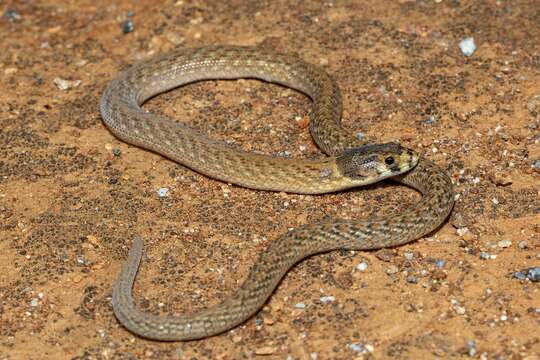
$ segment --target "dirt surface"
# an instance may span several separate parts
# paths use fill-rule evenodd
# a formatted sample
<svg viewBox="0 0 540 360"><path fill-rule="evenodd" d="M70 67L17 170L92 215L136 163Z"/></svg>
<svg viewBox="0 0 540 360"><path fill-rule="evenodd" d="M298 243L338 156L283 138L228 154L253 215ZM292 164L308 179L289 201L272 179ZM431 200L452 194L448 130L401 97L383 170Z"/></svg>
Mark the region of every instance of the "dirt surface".
<svg viewBox="0 0 540 360"><path fill-rule="evenodd" d="M533 273L514 273L540 265L540 9L537 0L523 1L394 0L382 1L168 1L157 7L154 1L96 1L11 1L0 3L0 88L0 359L236 359L262 357L273 359L436 358L539 359L540 287ZM235 290L264 246L291 228L327 217L362 218L415 205L417 194L393 183L318 197L255 191L212 180L152 153L128 145L114 138L102 123L98 110L99 98L108 81L128 64L177 47L194 47L212 44L258 45L301 55L305 60L323 66L340 84L344 100L343 123L350 131L381 142L398 140L446 168L456 184L457 203L450 219L435 235L398 248L373 252L334 252L310 258L290 271L264 309L236 329L202 341L163 343L141 339L125 330L112 315L111 289L134 234L144 237L147 253L134 290L138 305L152 313L189 312L216 303ZM321 157L306 128L310 101L295 91L253 80L200 82L154 98L144 108L189 124L204 133L248 150L299 157ZM467 37L473 37L477 48L469 57L457 45Z"/></svg>

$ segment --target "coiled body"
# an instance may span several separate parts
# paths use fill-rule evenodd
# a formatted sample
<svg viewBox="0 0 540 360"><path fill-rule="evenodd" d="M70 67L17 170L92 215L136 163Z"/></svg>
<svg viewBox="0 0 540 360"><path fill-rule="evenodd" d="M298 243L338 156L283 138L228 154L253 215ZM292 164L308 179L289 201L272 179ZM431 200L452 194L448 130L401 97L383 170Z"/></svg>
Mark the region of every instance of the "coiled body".
<svg viewBox="0 0 540 360"><path fill-rule="evenodd" d="M308 194L330 192L374 182L379 179L344 176L344 169L349 169L348 149L366 145L343 130L340 125L341 109L340 93L336 84L326 72L299 59L259 49L239 47L212 47L196 49L182 49L138 64L124 72L110 83L102 97L100 107L104 122L113 133L124 141L152 150L210 177L255 189L283 191ZM113 306L116 317L129 330L143 337L162 340L184 340L197 339L217 334L240 324L261 308L286 272L297 262L313 254L339 249L367 250L400 245L414 240L436 229L448 216L453 206L454 198L451 180L444 171L428 160L415 158L412 171L392 178L423 193L421 201L401 213L389 216L359 220L328 220L303 226L272 242L260 255L242 286L224 302L195 314L161 317L141 312L134 304L131 291L142 254L142 240L136 239L113 291ZM284 85L302 92L313 100L310 128L313 137L320 148L331 157L318 160L285 159L243 152L209 139L182 125L143 111L140 106L144 101L161 92L195 81L207 79L233 79L238 78L255 78Z"/></svg>

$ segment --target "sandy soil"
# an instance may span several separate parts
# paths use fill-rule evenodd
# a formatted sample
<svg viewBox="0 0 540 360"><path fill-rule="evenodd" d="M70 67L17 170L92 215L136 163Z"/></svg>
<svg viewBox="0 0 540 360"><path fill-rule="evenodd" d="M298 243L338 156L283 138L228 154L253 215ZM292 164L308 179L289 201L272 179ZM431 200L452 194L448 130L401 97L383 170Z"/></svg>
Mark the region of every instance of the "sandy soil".
<svg viewBox="0 0 540 360"><path fill-rule="evenodd" d="M539 359L540 347L540 284L514 273L540 265L540 7L537 1L392 0L384 1L228 1L168 1L158 7L151 1L42 1L0 2L0 88L0 359L238 359L259 357L273 359L430 359L434 358ZM147 254L134 291L139 305L152 313L187 312L214 304L237 288L259 251L290 228L329 216L355 218L403 209L417 199L413 191L391 184L323 196L305 196L249 190L212 180L156 155L116 140L103 125L97 107L104 86L119 70L140 59L178 47L196 47L211 44L259 45L299 54L306 60L322 66L338 80L344 96L344 126L378 141L398 140L446 168L455 182L458 199L452 217L435 235L399 248L368 253L343 251L312 257L290 271L264 309L240 327L218 336L195 342L162 343L138 338L124 329L112 315L111 288L135 233L146 239ZM293 157L321 157L306 128L309 100L294 91L253 80L202 82L159 96L145 106L150 111L166 114L218 139L226 140L245 149L271 154L287 151ZM472 56L465 56L457 44L466 37L473 37L477 48ZM160 188L168 188L167 197L157 195Z"/></svg>

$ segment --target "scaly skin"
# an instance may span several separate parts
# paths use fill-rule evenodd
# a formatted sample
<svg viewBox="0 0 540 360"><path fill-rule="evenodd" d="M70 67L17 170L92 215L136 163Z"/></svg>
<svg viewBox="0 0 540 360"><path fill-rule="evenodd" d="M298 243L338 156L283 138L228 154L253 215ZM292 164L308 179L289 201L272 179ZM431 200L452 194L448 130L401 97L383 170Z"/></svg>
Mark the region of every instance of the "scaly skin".
<svg viewBox="0 0 540 360"><path fill-rule="evenodd" d="M375 182L388 177L418 190L422 195L421 202L399 214L362 220L328 220L303 226L287 233L272 243L261 253L241 287L222 303L197 313L180 316L156 316L142 312L133 304L132 289L141 258L143 245L142 240L136 238L113 291L113 306L116 317L126 328L142 337L169 341L199 339L221 333L245 321L262 307L286 272L299 261L314 254L339 249L367 250L400 245L414 240L438 228L448 216L453 206L454 198L451 180L441 168L405 149L389 145L368 146L343 130L340 125L341 111L341 97L337 85L326 72L299 59L256 48L234 47L209 47L196 49L183 49L136 64L111 82L102 96L100 107L103 120L109 129L122 140L154 151L210 177L250 188L308 194L331 192ZM211 140L184 126L142 110L139 106L152 96L182 85L203 79L234 79L247 77L281 84L302 92L313 100L310 131L317 144L330 157L319 160L287 159L243 152ZM381 161L390 154L396 161L393 165L385 168ZM357 176L350 176L351 172L359 171ZM378 161L378 167L374 170L372 165Z"/></svg>

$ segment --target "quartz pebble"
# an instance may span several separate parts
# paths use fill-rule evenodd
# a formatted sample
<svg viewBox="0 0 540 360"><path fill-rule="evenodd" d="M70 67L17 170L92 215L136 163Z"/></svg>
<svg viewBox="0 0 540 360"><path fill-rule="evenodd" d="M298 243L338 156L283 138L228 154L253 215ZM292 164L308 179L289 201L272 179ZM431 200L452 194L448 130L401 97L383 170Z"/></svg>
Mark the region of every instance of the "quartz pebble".
<svg viewBox="0 0 540 360"><path fill-rule="evenodd" d="M460 41L459 46L460 49L465 56L472 56L476 49L476 45L473 37L467 37Z"/></svg>
<svg viewBox="0 0 540 360"><path fill-rule="evenodd" d="M502 240L498 241L497 246L501 248L506 248L511 246L512 245L512 241L507 239Z"/></svg>
<svg viewBox="0 0 540 360"><path fill-rule="evenodd" d="M405 252L404 255L405 259L409 260L410 261L414 259L414 253L410 252Z"/></svg>
<svg viewBox="0 0 540 360"><path fill-rule="evenodd" d="M64 91L73 88L77 87L81 84L81 80L68 80L57 77L53 81L57 88Z"/></svg>
<svg viewBox="0 0 540 360"><path fill-rule="evenodd" d="M497 257L496 255L485 252L480 252L480 259L485 260L491 260L496 258Z"/></svg>
<svg viewBox="0 0 540 360"><path fill-rule="evenodd" d="M333 296L322 296L321 298L320 296L320 301L325 304L327 304L335 301L335 297Z"/></svg>
<svg viewBox="0 0 540 360"><path fill-rule="evenodd" d="M361 262L361 263L357 265L357 270L361 271L362 272L366 270L368 266L368 264L364 262Z"/></svg>
<svg viewBox="0 0 540 360"><path fill-rule="evenodd" d="M165 187L163 187L158 190L158 196L162 198L165 197L167 197L169 193L169 189Z"/></svg>

